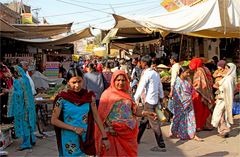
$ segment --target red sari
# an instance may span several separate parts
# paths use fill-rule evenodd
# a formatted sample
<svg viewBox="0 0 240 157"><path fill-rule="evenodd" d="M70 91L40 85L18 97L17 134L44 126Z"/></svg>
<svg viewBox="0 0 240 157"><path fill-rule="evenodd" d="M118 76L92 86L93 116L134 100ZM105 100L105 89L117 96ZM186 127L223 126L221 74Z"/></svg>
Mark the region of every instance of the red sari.
<svg viewBox="0 0 240 157"><path fill-rule="evenodd" d="M207 68L203 66L202 61L200 58L196 58L192 59L189 65L190 69L196 71L194 72L193 81L193 86L195 90L193 93L193 97L192 97L195 115L196 121L196 126L197 130L207 129L211 129L212 128L211 121L211 116L213 111L214 105L214 98L212 90L213 82L213 80L210 72Z"/></svg>
<svg viewBox="0 0 240 157"><path fill-rule="evenodd" d="M100 156L137 156L137 146L138 146L137 142L138 126L136 125L132 128L128 127L128 125L123 122L116 121L112 121L111 126L116 133L116 135L111 135L108 131L107 134L108 138L110 142L110 148L107 152L102 146L102 142L101 140L102 136L100 131L96 125L95 127L95 134L96 146L97 154ZM127 79L127 76L125 72L121 70L118 70L113 73L110 87L106 90L105 90L100 99L100 102L98 110L99 115L105 127L106 127L106 120L109 119L108 117L111 113L113 109L116 102L121 101L121 100L129 102L133 114L136 112L136 106L128 92L129 86L129 82L128 80L126 81L127 85L125 91L120 90L116 89L114 85L114 81L117 77L119 75L124 75ZM135 116L133 116L133 120L137 122Z"/></svg>

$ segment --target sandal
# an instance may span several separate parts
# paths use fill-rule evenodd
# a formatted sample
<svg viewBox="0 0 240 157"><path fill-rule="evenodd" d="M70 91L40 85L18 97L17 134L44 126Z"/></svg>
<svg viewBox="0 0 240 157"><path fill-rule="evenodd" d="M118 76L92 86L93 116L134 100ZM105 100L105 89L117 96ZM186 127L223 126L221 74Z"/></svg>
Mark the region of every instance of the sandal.
<svg viewBox="0 0 240 157"><path fill-rule="evenodd" d="M223 134L217 134L217 136L224 138L228 138L229 136L229 134L227 133Z"/></svg>
<svg viewBox="0 0 240 157"><path fill-rule="evenodd" d="M154 147L149 150L156 152L166 152L166 148L161 148L157 146Z"/></svg>
<svg viewBox="0 0 240 157"><path fill-rule="evenodd" d="M31 149L31 147L27 147L23 148L19 147L15 150L20 151L22 151L27 149Z"/></svg>
<svg viewBox="0 0 240 157"><path fill-rule="evenodd" d="M196 136L192 139L199 142L203 142L205 140L201 138L200 138Z"/></svg>

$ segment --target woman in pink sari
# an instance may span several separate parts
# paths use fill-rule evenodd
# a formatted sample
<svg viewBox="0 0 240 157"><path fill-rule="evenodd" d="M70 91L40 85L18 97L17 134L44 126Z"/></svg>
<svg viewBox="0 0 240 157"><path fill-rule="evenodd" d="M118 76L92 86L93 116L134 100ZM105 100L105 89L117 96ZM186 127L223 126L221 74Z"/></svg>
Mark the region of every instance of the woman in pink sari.
<svg viewBox="0 0 240 157"><path fill-rule="evenodd" d="M212 125L211 124L211 117L214 107L214 98L212 89L213 85L213 81L211 73L203 64L202 59L198 58L195 58L190 61L189 68L194 71L193 82L193 86L195 90L193 93L193 97L192 97L195 115L196 121L196 125L197 131L200 131L204 129L209 130L213 129Z"/></svg>
<svg viewBox="0 0 240 157"><path fill-rule="evenodd" d="M147 116L151 117L155 119L157 117L155 113L144 111L143 112L138 109L136 105L133 101L131 95L127 92L129 92L129 82L128 78L126 74L123 70L117 70L112 74L111 84L109 88L105 90L100 99L100 102L98 110L100 118L104 125L104 127L107 132L107 136L110 142L110 149L107 151L104 147L101 142L102 137L99 129L95 126L95 134L97 155L102 156L137 156L137 145L138 125L137 121L136 116Z"/></svg>

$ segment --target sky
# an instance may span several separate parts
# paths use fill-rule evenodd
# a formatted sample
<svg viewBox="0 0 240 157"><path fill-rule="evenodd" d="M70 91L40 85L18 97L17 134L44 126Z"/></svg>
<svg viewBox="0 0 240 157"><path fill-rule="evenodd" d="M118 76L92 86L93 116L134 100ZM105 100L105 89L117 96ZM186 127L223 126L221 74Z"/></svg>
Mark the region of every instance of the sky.
<svg viewBox="0 0 240 157"><path fill-rule="evenodd" d="M159 4L164 0L22 0L25 4L29 5L33 9L38 9L39 7L38 16L39 20L42 21L43 17L51 24L57 24L68 23L73 22L72 31L78 31L89 26L105 30L113 27L115 22L112 16L112 13L125 16L140 16L149 17L168 12ZM21 1L19 0L0 0L0 2L5 3L16 1ZM32 11L36 18L35 11Z"/></svg>

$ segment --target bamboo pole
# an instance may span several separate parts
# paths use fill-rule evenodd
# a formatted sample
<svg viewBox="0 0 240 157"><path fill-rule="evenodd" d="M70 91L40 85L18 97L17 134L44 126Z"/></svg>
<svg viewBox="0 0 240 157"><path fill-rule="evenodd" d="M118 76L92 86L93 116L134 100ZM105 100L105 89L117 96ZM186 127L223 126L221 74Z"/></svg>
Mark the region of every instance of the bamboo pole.
<svg viewBox="0 0 240 157"><path fill-rule="evenodd" d="M182 52L182 48L183 40L183 33L181 36L180 43L180 47L179 56L179 60L180 62Z"/></svg>

